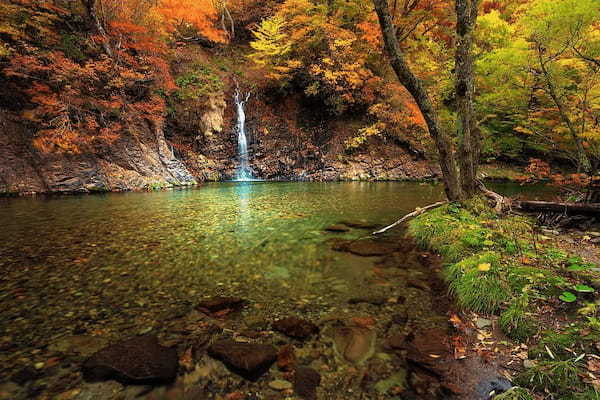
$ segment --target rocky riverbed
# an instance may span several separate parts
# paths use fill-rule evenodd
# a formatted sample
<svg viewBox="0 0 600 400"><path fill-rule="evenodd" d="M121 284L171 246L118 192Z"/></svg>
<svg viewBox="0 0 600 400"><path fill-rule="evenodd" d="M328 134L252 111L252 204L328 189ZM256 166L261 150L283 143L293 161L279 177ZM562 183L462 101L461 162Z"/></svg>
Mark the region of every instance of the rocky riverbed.
<svg viewBox="0 0 600 400"><path fill-rule="evenodd" d="M83 280L95 281L89 276L51 275L46 283L37 279L35 270L9 271L2 279L2 318L0 399L199 399L447 399L452 398L487 399L493 387L506 385L493 369L473 359L456 358L453 345L457 332L450 321L451 305L439 276L440 261L435 255L418 251L410 240L399 234L377 239L363 238L370 232L368 223L342 222L323 232L323 239L347 261L349 268L361 274L362 285L350 291L343 280L322 281L322 286L291 301L273 291L259 295L261 277L246 281L217 283L216 288L191 288L189 282L155 287L141 285L132 290L129 275L123 271L102 270L104 288L77 286ZM347 231L355 233L354 239L346 239Z"/></svg>

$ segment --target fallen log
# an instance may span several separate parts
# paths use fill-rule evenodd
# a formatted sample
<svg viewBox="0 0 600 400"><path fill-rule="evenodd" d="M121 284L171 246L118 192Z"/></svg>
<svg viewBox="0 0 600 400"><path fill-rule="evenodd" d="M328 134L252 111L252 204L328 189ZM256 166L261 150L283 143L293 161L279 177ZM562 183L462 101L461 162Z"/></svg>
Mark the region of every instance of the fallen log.
<svg viewBox="0 0 600 400"><path fill-rule="evenodd" d="M515 203L516 207L523 211L534 212L550 212L570 214L597 215L600 215L600 203L564 203L558 202L536 201L517 201Z"/></svg>

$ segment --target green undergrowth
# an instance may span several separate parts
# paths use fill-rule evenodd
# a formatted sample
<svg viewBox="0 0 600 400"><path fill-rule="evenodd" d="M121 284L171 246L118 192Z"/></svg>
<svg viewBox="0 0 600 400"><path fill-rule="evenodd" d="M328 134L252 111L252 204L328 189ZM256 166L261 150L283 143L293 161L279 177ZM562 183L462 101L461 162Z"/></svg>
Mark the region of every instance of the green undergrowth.
<svg viewBox="0 0 600 400"><path fill-rule="evenodd" d="M531 219L521 216L499 217L488 205L485 199L476 198L465 204L448 204L417 217L409 223L409 232L422 247L438 252L445 260L444 276L450 291L460 306L467 310L490 315L498 315L499 326L508 337L518 342L529 344L529 357L534 364L516 379L521 387L501 399L531 399L527 390L557 394L563 399L598 399L596 392L581 379L585 371L586 354L599 353L594 347L600 340L600 301L594 301L598 275L591 269L595 266L557 249L552 240L540 234Z"/></svg>

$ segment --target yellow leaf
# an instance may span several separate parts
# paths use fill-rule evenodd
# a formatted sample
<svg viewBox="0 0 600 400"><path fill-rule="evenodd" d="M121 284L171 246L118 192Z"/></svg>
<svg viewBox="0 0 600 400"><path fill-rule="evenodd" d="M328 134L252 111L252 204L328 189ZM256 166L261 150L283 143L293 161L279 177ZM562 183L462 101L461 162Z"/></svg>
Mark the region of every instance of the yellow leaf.
<svg viewBox="0 0 600 400"><path fill-rule="evenodd" d="M486 272L490 270L491 266L491 264L489 263L483 263L478 265L478 270L484 272Z"/></svg>

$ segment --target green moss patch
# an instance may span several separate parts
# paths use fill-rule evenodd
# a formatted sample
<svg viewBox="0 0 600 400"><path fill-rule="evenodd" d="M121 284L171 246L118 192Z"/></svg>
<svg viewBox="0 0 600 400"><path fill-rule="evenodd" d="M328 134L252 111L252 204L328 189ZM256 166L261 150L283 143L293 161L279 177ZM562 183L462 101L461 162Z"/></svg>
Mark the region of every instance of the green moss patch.
<svg viewBox="0 0 600 400"><path fill-rule="evenodd" d="M422 247L438 252L445 260L444 276L451 292L460 306L469 311L497 315L500 328L508 337L516 341L529 344L529 356L533 366L519 375L517 382L520 387L504 394L500 399L532 399L528 390L557 394L566 399L596 399L597 393L580 377L585 376L586 354L598 353L594 345L600 341L600 301L593 301L599 277L591 265L554 247L551 239L540 234L532 220L521 216L498 217L489 207L484 199L475 199L465 204L450 204L421 215L409 223L409 232Z"/></svg>

